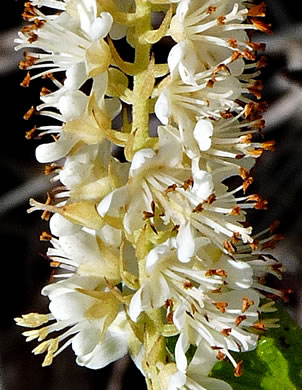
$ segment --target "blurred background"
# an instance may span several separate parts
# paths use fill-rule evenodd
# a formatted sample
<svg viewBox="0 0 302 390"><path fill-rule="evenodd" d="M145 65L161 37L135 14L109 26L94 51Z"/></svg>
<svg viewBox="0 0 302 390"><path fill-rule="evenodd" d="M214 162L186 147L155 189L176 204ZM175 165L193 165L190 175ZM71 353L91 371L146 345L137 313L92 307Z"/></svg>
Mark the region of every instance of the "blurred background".
<svg viewBox="0 0 302 390"><path fill-rule="evenodd" d="M76 366L72 350L66 350L56 358L51 367L41 369L42 358L33 356L30 351L35 345L25 343L21 328L15 327L13 318L29 311L47 312L48 301L40 296L40 289L49 281L50 271L48 263L43 257L49 245L39 241L40 232L47 229L47 224L40 219L39 213L27 214L29 196L44 201L50 178L43 176L43 167L35 161L34 152L38 142L25 140L25 132L34 126L36 120L24 121L22 116L31 106L39 104L39 93L43 83L39 80L34 81L28 90L19 86L26 73L18 70L18 63L22 58L22 53L15 53L13 41L22 22L23 1L11 0L1 3L2 18L0 24L0 89L3 95L0 103L1 135L0 173L2 177L0 191L0 232L1 264L0 283L1 299L0 346L0 390L93 390L97 389L114 390L123 390L134 386L141 389L145 388L144 380L127 357L103 370L94 371ZM276 152L266 152L254 169L254 182L250 191L259 193L269 201L269 210L251 213L250 219L256 230L260 230L277 219L281 222L279 232L286 235L274 252L287 268L280 288L292 288L294 292L286 306L292 317L302 325L302 213L300 204L302 185L302 13L297 11L296 2L279 0L267 0L269 21L273 26L274 35L255 35L254 40L267 43L268 66L263 70L264 88L264 98L271 105L265 115L266 125L264 132L265 140L276 139Z"/></svg>

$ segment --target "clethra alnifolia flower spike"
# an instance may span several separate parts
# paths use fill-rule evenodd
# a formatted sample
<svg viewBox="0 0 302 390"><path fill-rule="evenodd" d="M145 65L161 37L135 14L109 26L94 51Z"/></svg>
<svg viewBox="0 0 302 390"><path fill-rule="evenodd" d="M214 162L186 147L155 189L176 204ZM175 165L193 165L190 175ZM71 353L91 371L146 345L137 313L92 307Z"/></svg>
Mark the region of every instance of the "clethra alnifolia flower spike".
<svg viewBox="0 0 302 390"><path fill-rule="evenodd" d="M19 67L28 72L20 85L28 88L38 76L48 80L40 94L41 104L30 108L24 116L27 121L36 113L45 120L26 132L26 138L44 140L36 149L36 160L46 165L44 171L55 185L44 204L31 199L29 212L40 210L50 227L41 233L40 240L50 242L46 257L53 269L50 282L41 292L49 299L49 314L30 313L16 319L18 325L32 329L24 333L28 342L37 338L40 343L32 352L45 355L43 366L50 365L55 357L68 347L72 347L79 365L94 369L101 368L129 353L146 378L149 389L160 390L232 389L230 384L208 376L217 360L230 360L236 377L244 376L243 363L234 358L233 352L245 353L258 347L259 333L278 326L278 318L266 318L262 313L275 311L274 301L279 298L286 300L290 291L280 291L265 284L266 273L281 279L283 267L275 258L262 251L273 246L282 237L276 233L277 222L256 236L248 222L248 209L264 210L268 203L258 195L249 193L253 180L251 173L256 160L265 152L275 150L274 141L259 142L256 137L265 125L262 116L267 106L261 99L262 83L258 76L267 59L256 54L266 46L250 39L250 31L257 30L270 33L270 26L262 21L267 11L265 4L242 0L123 0L31 0L26 2L23 17L28 24L23 26L16 39L16 50L26 50ZM133 62L124 60L117 41L123 38L134 52ZM162 64L152 44L160 45L166 36L171 46L162 45L162 50L166 50L167 63ZM154 12L163 14L162 22L158 28L152 27ZM174 335L176 343L172 350L166 350L167 339ZM225 183L235 175L237 186L229 188ZM154 130L154 113L160 123Z"/></svg>

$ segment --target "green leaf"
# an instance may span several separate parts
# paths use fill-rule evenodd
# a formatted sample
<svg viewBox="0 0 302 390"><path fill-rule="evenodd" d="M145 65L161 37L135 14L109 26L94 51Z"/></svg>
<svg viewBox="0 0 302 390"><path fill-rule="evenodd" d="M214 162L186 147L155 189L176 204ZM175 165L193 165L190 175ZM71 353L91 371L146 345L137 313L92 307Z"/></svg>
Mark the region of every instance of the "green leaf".
<svg viewBox="0 0 302 390"><path fill-rule="evenodd" d="M277 389L288 390L293 390L302 389L302 329L295 323L284 309L278 306L278 311L274 313L274 317L280 318L280 328L269 330L260 339L256 350L250 352L240 353L232 353L236 361L243 361L243 372L241 377L234 377L234 369L230 362L224 361L216 363L210 376L224 380L230 384L234 390L273 390Z"/></svg>

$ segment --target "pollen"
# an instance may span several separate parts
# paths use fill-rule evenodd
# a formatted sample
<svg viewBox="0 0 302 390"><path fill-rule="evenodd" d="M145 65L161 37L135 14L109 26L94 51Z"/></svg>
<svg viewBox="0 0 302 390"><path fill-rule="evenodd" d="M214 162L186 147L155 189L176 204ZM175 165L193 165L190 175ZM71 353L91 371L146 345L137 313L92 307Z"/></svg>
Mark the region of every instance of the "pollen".
<svg viewBox="0 0 302 390"><path fill-rule="evenodd" d="M220 312L225 313L227 306L228 308L228 303L226 302L214 302L213 304Z"/></svg>
<svg viewBox="0 0 302 390"><path fill-rule="evenodd" d="M242 370L243 361L241 360L237 365L234 371L234 376L239 377L242 375L243 369Z"/></svg>
<svg viewBox="0 0 302 390"><path fill-rule="evenodd" d="M35 112L35 107L33 106L24 114L23 118L26 120L29 120Z"/></svg>
<svg viewBox="0 0 302 390"><path fill-rule="evenodd" d="M250 307L254 304L254 301L253 300L249 300L247 297L243 297L242 302L242 307L241 309L242 313L246 312L249 308Z"/></svg>
<svg viewBox="0 0 302 390"><path fill-rule="evenodd" d="M31 77L29 72L28 71L25 77L21 83L20 82L20 86L25 87L29 87L30 83Z"/></svg>
<svg viewBox="0 0 302 390"><path fill-rule="evenodd" d="M239 326L247 317L246 315L240 315L236 317L235 322L235 326Z"/></svg>

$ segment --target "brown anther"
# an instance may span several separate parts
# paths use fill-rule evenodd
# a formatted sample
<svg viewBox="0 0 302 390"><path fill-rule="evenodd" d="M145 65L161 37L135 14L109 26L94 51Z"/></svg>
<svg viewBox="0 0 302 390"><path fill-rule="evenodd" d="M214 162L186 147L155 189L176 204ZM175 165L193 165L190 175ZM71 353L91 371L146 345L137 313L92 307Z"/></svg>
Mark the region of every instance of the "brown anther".
<svg viewBox="0 0 302 390"><path fill-rule="evenodd" d="M220 331L222 332L220 332L223 336L228 337L230 334L232 330L232 328L227 328L222 330Z"/></svg>
<svg viewBox="0 0 302 390"><path fill-rule="evenodd" d="M25 87L29 87L30 83L31 77L29 72L28 71L25 77L21 83L20 82L20 86Z"/></svg>
<svg viewBox="0 0 302 390"><path fill-rule="evenodd" d="M151 209L154 214L155 214L155 211L156 205L153 199L151 202Z"/></svg>
<svg viewBox="0 0 302 390"><path fill-rule="evenodd" d="M266 329L266 325L262 322L257 322L253 324L252 327L258 330L265 331Z"/></svg>
<svg viewBox="0 0 302 390"><path fill-rule="evenodd" d="M40 236L40 241L50 241L52 239L52 235L49 233L45 231L43 231Z"/></svg>
<svg viewBox="0 0 302 390"><path fill-rule="evenodd" d="M185 281L183 285L185 289L189 289L193 288L193 283L189 281Z"/></svg>
<svg viewBox="0 0 302 390"><path fill-rule="evenodd" d="M226 278L227 276L227 272L225 270L221 269L210 269L206 271L205 276L215 276L213 275L224 277Z"/></svg>
<svg viewBox="0 0 302 390"><path fill-rule="evenodd" d="M281 297L281 299L285 302L289 302L290 300L289 295L295 292L293 291L295 290L288 288L290 289L280 289Z"/></svg>
<svg viewBox="0 0 302 390"><path fill-rule="evenodd" d="M143 211L143 219L145 220L151 218L153 218L154 217L154 213L146 211Z"/></svg>
<svg viewBox="0 0 302 390"><path fill-rule="evenodd" d="M213 304L220 312L225 313L226 309L228 305L228 303L226 302L214 302Z"/></svg>
<svg viewBox="0 0 302 390"><path fill-rule="evenodd" d="M275 142L274 140L270 140L270 141L263 142L261 145L264 150L265 150L275 151Z"/></svg>
<svg viewBox="0 0 302 390"><path fill-rule="evenodd" d="M35 33L34 32L30 32L28 38L29 39L27 39L30 44L38 40L39 36Z"/></svg>
<svg viewBox="0 0 302 390"><path fill-rule="evenodd" d="M35 109L33 105L25 114L23 117L25 120L29 120L35 112Z"/></svg>
<svg viewBox="0 0 302 390"><path fill-rule="evenodd" d="M52 165L46 165L44 168L44 174L47 176L57 171L58 170L62 169L62 166L60 166L54 163L50 164Z"/></svg>
<svg viewBox="0 0 302 390"><path fill-rule="evenodd" d="M231 112L227 111L225 112L220 112L221 117L224 119L229 119L233 118L233 114Z"/></svg>
<svg viewBox="0 0 302 390"><path fill-rule="evenodd" d="M229 215L240 215L241 209L239 206L234 206L230 212L229 211Z"/></svg>
<svg viewBox="0 0 302 390"><path fill-rule="evenodd" d="M232 254L236 252L236 248L231 241L227 240L225 240L223 244L225 249L226 249L229 254Z"/></svg>
<svg viewBox="0 0 302 390"><path fill-rule="evenodd" d="M231 62L233 62L237 60L238 59L243 57L242 53L239 51L235 51L232 56L231 58Z"/></svg>
<svg viewBox="0 0 302 390"><path fill-rule="evenodd" d="M41 216L41 219L47 221L49 221L51 214L51 212L47 210L44 210ZM45 203L46 207L47 205L51 205L53 201L53 197L49 194L51 193L47 193L47 199Z"/></svg>
<svg viewBox="0 0 302 390"><path fill-rule="evenodd" d="M173 300L171 299L167 299L165 302L164 307L167 308L174 306L173 305Z"/></svg>
<svg viewBox="0 0 302 390"><path fill-rule="evenodd" d="M261 119L257 121L258 122L253 123L253 127L255 128L262 129L265 127L265 120Z"/></svg>
<svg viewBox="0 0 302 390"><path fill-rule="evenodd" d="M212 5L213 6L209 6L206 11L207 14L210 14L216 11L217 7Z"/></svg>
<svg viewBox="0 0 302 390"><path fill-rule="evenodd" d="M42 88L40 92L40 96L45 96L51 93L52 91L49 89L45 87L42 87Z"/></svg>
<svg viewBox="0 0 302 390"><path fill-rule="evenodd" d="M264 200L260 195L256 194L251 194L253 195L249 195L247 198L248 201L255 201L256 203L254 207L256 209L261 210L261 209L265 210L267 209L268 201Z"/></svg>
<svg viewBox="0 0 302 390"><path fill-rule="evenodd" d="M253 50L260 51L264 51L266 47L266 44L265 43L261 43L253 42L250 41L248 44Z"/></svg>
<svg viewBox="0 0 302 390"><path fill-rule="evenodd" d="M256 157L260 157L263 154L264 150L263 148L259 148L255 149L249 150L249 154Z"/></svg>
<svg viewBox="0 0 302 390"><path fill-rule="evenodd" d="M50 264L51 267L55 268L59 268L61 264L60 262L56 261L51 261Z"/></svg>
<svg viewBox="0 0 302 390"><path fill-rule="evenodd" d="M276 243L276 242L284 239L284 236L281 234L274 234L276 235L272 236L271 240L268 241L262 245L262 249L275 249Z"/></svg>
<svg viewBox="0 0 302 390"><path fill-rule="evenodd" d="M198 312L198 310L196 306L192 303L191 302L191 307L193 315L197 312Z"/></svg>
<svg viewBox="0 0 302 390"><path fill-rule="evenodd" d="M240 141L241 143L250 144L252 140L252 136L253 138L252 134L248 134L244 136L242 136L240 137Z"/></svg>
<svg viewBox="0 0 302 390"><path fill-rule="evenodd" d="M232 236L231 241L234 245L238 243L240 239L240 234L238 232L234 232Z"/></svg>
<svg viewBox="0 0 302 390"><path fill-rule="evenodd" d="M255 239L250 243L249 244L252 250L257 250L259 246L259 242Z"/></svg>
<svg viewBox="0 0 302 390"><path fill-rule="evenodd" d="M33 22L35 27L36 28L38 29L45 25L46 21L45 20L41 20L37 18L36 19L35 18Z"/></svg>
<svg viewBox="0 0 302 390"><path fill-rule="evenodd" d="M180 227L180 225L175 225L171 231L172 232L178 232L178 231Z"/></svg>
<svg viewBox="0 0 302 390"><path fill-rule="evenodd" d="M282 275L283 267L281 263L277 262L276 263L271 265L272 270L277 274L280 276Z"/></svg>
<svg viewBox="0 0 302 390"><path fill-rule="evenodd" d="M243 183L243 189L244 193L245 193L248 187L252 184L254 180L253 177L251 177L251 176L247 178Z"/></svg>
<svg viewBox="0 0 302 390"><path fill-rule="evenodd" d="M267 3L263 2L250 8L247 15L249 16L256 17L265 17L266 13L266 4Z"/></svg>
<svg viewBox="0 0 302 390"><path fill-rule="evenodd" d="M223 349L223 347L217 346L211 346L212 351L213 350L218 350L216 351Z"/></svg>
<svg viewBox="0 0 302 390"><path fill-rule="evenodd" d="M24 4L24 12L22 14L23 19L27 21L30 20L31 20L37 16L37 14L36 10L29 1Z"/></svg>
<svg viewBox="0 0 302 390"><path fill-rule="evenodd" d="M249 176L249 171L246 169L242 167L240 167L239 172L240 175L243 180L246 180Z"/></svg>
<svg viewBox="0 0 302 390"><path fill-rule="evenodd" d="M257 80L252 86L248 87L248 91L256 97L257 99L261 99L262 96L261 92L263 88L263 85L261 81Z"/></svg>
<svg viewBox="0 0 302 390"><path fill-rule="evenodd" d="M154 233L157 234L158 234L157 230L154 225L155 224L150 223L150 226Z"/></svg>
<svg viewBox="0 0 302 390"><path fill-rule="evenodd" d="M217 19L217 23L220 27L221 26L225 24L226 17L223 15L222 15L218 17Z"/></svg>
<svg viewBox="0 0 302 390"><path fill-rule="evenodd" d="M242 370L243 361L241 360L237 365L235 369L234 370L234 376L236 377L240 377L242 375L243 369Z"/></svg>
<svg viewBox="0 0 302 390"><path fill-rule="evenodd" d="M24 60L21 60L19 63L19 69L24 70L30 67L35 64L36 60L36 58L25 54Z"/></svg>
<svg viewBox="0 0 302 390"><path fill-rule="evenodd" d="M213 76L212 79L208 80L206 86L206 87L211 88L213 88L214 84L216 80L215 76Z"/></svg>
<svg viewBox="0 0 302 390"><path fill-rule="evenodd" d="M276 220L270 225L269 229L272 234L279 226L280 224L280 221Z"/></svg>
<svg viewBox="0 0 302 390"><path fill-rule="evenodd" d="M237 154L235 157L235 159L239 160L245 157L245 155L243 154Z"/></svg>
<svg viewBox="0 0 302 390"><path fill-rule="evenodd" d="M215 289L214 289L209 292L213 293L221 293L222 288L220 287Z"/></svg>
<svg viewBox="0 0 302 390"><path fill-rule="evenodd" d="M234 49L238 47L237 40L233 38L229 38L227 41L227 43L230 47L234 48Z"/></svg>
<svg viewBox="0 0 302 390"><path fill-rule="evenodd" d="M242 300L242 307L241 309L242 313L246 312L249 308L251 306L255 303L254 302L253 300L249 300L248 297L243 297Z"/></svg>
<svg viewBox="0 0 302 390"><path fill-rule="evenodd" d="M221 361L226 359L226 355L219 350L217 353L217 359Z"/></svg>
<svg viewBox="0 0 302 390"><path fill-rule="evenodd" d="M247 317L246 315L240 315L236 317L235 322L235 326L239 326Z"/></svg>
<svg viewBox="0 0 302 390"><path fill-rule="evenodd" d="M28 140L32 139L33 137L34 139L34 134L35 134L37 130L37 126L35 125L32 129L26 132L25 137Z"/></svg>
<svg viewBox="0 0 302 390"><path fill-rule="evenodd" d="M203 211L203 203L199 203L192 211L194 213L198 213Z"/></svg>
<svg viewBox="0 0 302 390"><path fill-rule="evenodd" d="M169 186L163 191L167 194L170 192L172 192L176 190L177 186L178 185L174 184Z"/></svg>
<svg viewBox="0 0 302 390"><path fill-rule="evenodd" d="M216 199L216 195L213 193L207 198L206 202L209 204L212 204Z"/></svg>
<svg viewBox="0 0 302 390"><path fill-rule="evenodd" d="M215 74L216 74L220 72L226 72L227 74L231 74L231 72L229 68L224 64L220 64L215 68L214 73Z"/></svg>
<svg viewBox="0 0 302 390"><path fill-rule="evenodd" d="M246 49L244 50L243 51L243 57L248 60L255 61L256 59L256 55L251 51Z"/></svg>
<svg viewBox="0 0 302 390"><path fill-rule="evenodd" d="M259 69L264 67L267 66L267 57L265 56L261 56L259 60L257 62L256 67Z"/></svg>
<svg viewBox="0 0 302 390"><path fill-rule="evenodd" d="M251 20L254 26L259 30L270 35L272 34L271 25L265 23L256 18L251 18Z"/></svg>
<svg viewBox="0 0 302 390"><path fill-rule="evenodd" d="M193 187L194 181L192 176L184 182L183 187L185 191L191 187L192 185Z"/></svg>
<svg viewBox="0 0 302 390"><path fill-rule="evenodd" d="M174 315L173 311L169 311L171 312L167 313L166 318L168 323L172 324L174 323L173 318L173 313Z"/></svg>

